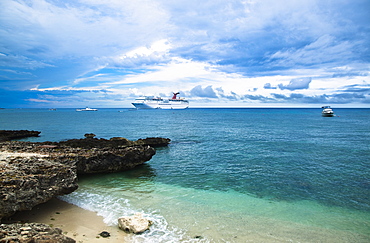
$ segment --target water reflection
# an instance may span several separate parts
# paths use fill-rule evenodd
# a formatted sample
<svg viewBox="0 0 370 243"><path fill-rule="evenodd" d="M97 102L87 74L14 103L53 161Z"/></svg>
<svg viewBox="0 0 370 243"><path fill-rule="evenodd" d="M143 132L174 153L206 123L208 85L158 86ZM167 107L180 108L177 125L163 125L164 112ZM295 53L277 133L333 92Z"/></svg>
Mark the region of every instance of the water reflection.
<svg viewBox="0 0 370 243"><path fill-rule="evenodd" d="M154 179L156 176L156 171L148 164L144 164L128 171L104 174L99 174L85 175L79 176L79 183L80 187L87 188L85 187L93 188L96 190L103 190L128 191L134 191L138 193L151 193L155 188Z"/></svg>

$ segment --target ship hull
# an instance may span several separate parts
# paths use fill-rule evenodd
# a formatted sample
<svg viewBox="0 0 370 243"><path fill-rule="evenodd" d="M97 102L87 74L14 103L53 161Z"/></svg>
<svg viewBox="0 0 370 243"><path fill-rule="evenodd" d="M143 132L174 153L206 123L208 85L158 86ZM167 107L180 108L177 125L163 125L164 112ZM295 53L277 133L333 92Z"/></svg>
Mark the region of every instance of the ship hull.
<svg viewBox="0 0 370 243"><path fill-rule="evenodd" d="M186 109L189 107L189 103L185 102L181 103L178 102L174 103L155 103L157 102L151 103L142 103L136 102L131 104L137 108L135 109L153 109L172 110L181 110Z"/></svg>
<svg viewBox="0 0 370 243"><path fill-rule="evenodd" d="M164 100L160 101L149 101L135 102L131 104L136 107L138 109L163 109L167 110L172 109L186 109L190 106L189 105L188 101L184 100Z"/></svg>
<svg viewBox="0 0 370 243"><path fill-rule="evenodd" d="M187 109L189 106L189 101L183 98L178 98L177 95L181 93L178 92L177 93L173 93L173 97L170 99L164 99L160 97L149 96L141 97L134 100L136 101L131 104L137 108L135 109L163 109L167 110L174 109Z"/></svg>

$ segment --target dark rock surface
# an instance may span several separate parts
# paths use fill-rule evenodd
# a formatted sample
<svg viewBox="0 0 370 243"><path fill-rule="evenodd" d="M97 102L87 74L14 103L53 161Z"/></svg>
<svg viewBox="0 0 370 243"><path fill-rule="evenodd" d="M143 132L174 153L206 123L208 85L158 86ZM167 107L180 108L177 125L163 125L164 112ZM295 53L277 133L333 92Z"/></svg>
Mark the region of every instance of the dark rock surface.
<svg viewBox="0 0 370 243"><path fill-rule="evenodd" d="M156 152L154 147L166 146L170 143L170 139L166 138L152 138L140 139L136 141L132 141L125 138L117 137L109 139L88 138L82 139L74 139L58 142L40 142L36 143L16 141L4 142L0 143L0 151L9 151L19 153L29 152L47 155L49 160L59 163L65 164L76 167L78 174L102 173L123 171L131 169L151 159Z"/></svg>
<svg viewBox="0 0 370 243"><path fill-rule="evenodd" d="M76 241L68 237L63 234L61 229L57 228L53 228L44 224L34 223L28 223L24 224L0 224L0 243L9 243L13 242L28 243L75 243Z"/></svg>
<svg viewBox="0 0 370 243"><path fill-rule="evenodd" d="M72 139L56 143L46 142L43 144L62 146L67 146L75 148L84 148L88 149L95 148L122 148L132 146L139 146L139 145L155 147L160 147L167 146L171 140L167 138L154 137L135 140L137 141L132 141L122 137L114 137L108 140L101 138L100 139L87 136L85 139ZM90 135L89 133L84 135Z"/></svg>
<svg viewBox="0 0 370 243"><path fill-rule="evenodd" d="M29 137L38 137L41 132L37 131L21 130L0 130L0 142L5 141L9 141L11 140L24 138Z"/></svg>
<svg viewBox="0 0 370 243"><path fill-rule="evenodd" d="M152 147L160 147L167 146L170 142L171 140L168 138L150 137L147 138L143 139L137 139L139 140L135 141L136 143L137 144L148 145Z"/></svg>

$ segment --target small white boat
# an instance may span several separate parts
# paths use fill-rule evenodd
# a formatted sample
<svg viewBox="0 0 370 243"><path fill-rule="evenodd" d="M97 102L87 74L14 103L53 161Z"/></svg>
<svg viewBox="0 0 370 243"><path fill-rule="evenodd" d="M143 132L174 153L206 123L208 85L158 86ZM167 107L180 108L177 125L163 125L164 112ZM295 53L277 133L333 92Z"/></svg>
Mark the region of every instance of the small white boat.
<svg viewBox="0 0 370 243"><path fill-rule="evenodd" d="M138 98L131 104L134 106L138 109L185 109L189 107L189 101L183 98L179 98L176 96L180 93L178 91L177 93L173 93L173 97L170 99L164 99L160 97L148 96Z"/></svg>
<svg viewBox="0 0 370 243"><path fill-rule="evenodd" d="M98 109L95 109L87 107L84 109L76 109L76 111L98 111Z"/></svg>
<svg viewBox="0 0 370 243"><path fill-rule="evenodd" d="M322 112L322 116L325 117L332 117L334 116L334 112L331 108L330 106L325 106L321 107L323 108Z"/></svg>

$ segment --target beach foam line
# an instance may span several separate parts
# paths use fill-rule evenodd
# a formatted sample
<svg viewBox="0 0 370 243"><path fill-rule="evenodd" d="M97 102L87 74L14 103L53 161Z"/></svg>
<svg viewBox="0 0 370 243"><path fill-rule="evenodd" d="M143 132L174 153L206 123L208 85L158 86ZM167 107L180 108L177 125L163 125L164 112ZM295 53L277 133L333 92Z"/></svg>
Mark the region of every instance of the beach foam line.
<svg viewBox="0 0 370 243"><path fill-rule="evenodd" d="M185 242L189 243L194 242L200 243L201 242L209 242L208 240L202 239L193 239L185 234L187 233L180 229L170 226L164 217L155 211L144 211L141 209L135 208L131 206L128 199L120 198L110 195L112 192L97 194L90 190L99 189L94 187L89 189L80 191L78 190L70 194L61 196L58 198L64 201L75 205L86 210L94 212L99 216L103 217L104 223L112 227L118 227L118 223L117 219L122 216L131 216L138 212L142 213L144 217L154 222L149 231L136 235L132 234L126 238L130 242L136 243L149 242Z"/></svg>

